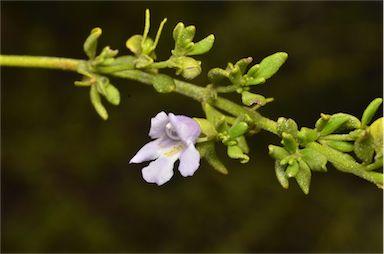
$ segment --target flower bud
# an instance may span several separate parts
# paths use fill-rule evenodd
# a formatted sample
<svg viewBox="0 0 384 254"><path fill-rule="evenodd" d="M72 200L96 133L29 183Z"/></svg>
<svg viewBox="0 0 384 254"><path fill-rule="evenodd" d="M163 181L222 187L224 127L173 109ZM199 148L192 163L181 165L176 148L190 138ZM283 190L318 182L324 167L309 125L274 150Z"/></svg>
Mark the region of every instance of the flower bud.
<svg viewBox="0 0 384 254"><path fill-rule="evenodd" d="M184 78L188 79L192 79L199 75L201 72L201 61L197 61L194 59L190 57L180 56L176 57L171 57L170 60L170 65L175 67L177 69L176 74L181 74Z"/></svg>

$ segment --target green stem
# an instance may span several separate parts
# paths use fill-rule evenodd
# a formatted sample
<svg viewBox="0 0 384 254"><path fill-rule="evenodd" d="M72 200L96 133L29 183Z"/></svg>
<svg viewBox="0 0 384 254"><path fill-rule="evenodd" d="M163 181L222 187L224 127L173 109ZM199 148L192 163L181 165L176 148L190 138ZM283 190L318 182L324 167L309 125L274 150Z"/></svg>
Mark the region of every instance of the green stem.
<svg viewBox="0 0 384 254"><path fill-rule="evenodd" d="M155 62L153 63L148 66L148 68L157 69L168 68L170 67L169 60L165 60L167 61Z"/></svg>
<svg viewBox="0 0 384 254"><path fill-rule="evenodd" d="M211 88L200 87L187 82L175 79L176 88L175 92L192 98L200 102L208 101L218 108L235 116L246 114L250 116L254 121L257 127L268 131L277 134L277 127L276 122L262 116L258 113L250 110L224 98L218 97L212 101L211 98L214 97L214 90ZM72 71L76 72L79 65L85 60L51 57L29 56L0 55L0 66L27 67L46 68ZM131 70L117 71L110 74L109 69L107 74L117 77L134 80L148 85L152 85L154 75L140 70ZM157 64L166 64L166 61L160 62ZM100 74L103 74L103 69L100 69Z"/></svg>
<svg viewBox="0 0 384 254"><path fill-rule="evenodd" d="M225 111L233 115L237 116L246 114L251 117L251 118L258 128L260 128L268 131L277 135L277 123L274 121L264 117L260 114L257 112L247 108L241 106L231 101L221 97L217 97L217 99L213 101L213 105L220 109Z"/></svg>
<svg viewBox="0 0 384 254"><path fill-rule="evenodd" d="M78 67L82 60L54 57L29 56L2 55L0 55L0 66L24 67L35 68L42 68L57 69L69 71L76 71Z"/></svg>
<svg viewBox="0 0 384 254"><path fill-rule="evenodd" d="M277 135L277 122L264 117L257 112L248 108L244 107L224 98L216 96L217 91L211 87L200 87L187 82L175 79L176 88L175 92L192 98L200 102L207 102L211 104L215 107L228 113L234 116L238 116L246 114L250 117L258 128L266 130ZM320 144L316 142L311 142L307 146L325 155L330 162L340 171L351 173L376 184L381 188L383 185L383 173L369 171L381 166L383 161L366 166L357 163L351 156L337 151L329 147ZM83 60L53 57L27 56L0 55L0 66L58 69L77 72L80 64L87 61ZM110 72L112 70L99 70L101 74L108 74L117 77L131 79L148 85L152 85L155 74L148 73L140 70L126 70ZM334 140L348 140L352 137L343 135L333 135ZM232 91L236 90L234 86L229 86L225 89L218 90L221 92ZM156 68L166 64L166 62L158 62Z"/></svg>
<svg viewBox="0 0 384 254"><path fill-rule="evenodd" d="M221 86L216 88L216 91L219 93L230 93L235 91L240 87L237 85L230 85L228 86Z"/></svg>
<svg viewBox="0 0 384 254"><path fill-rule="evenodd" d="M378 172L367 171L366 167L356 162L350 155L342 153L338 151L327 146L322 145L316 142L310 142L306 147L313 149L317 151L326 156L328 161L332 163L337 169L343 172L351 173L364 179L376 184L379 187L383 188L383 174Z"/></svg>

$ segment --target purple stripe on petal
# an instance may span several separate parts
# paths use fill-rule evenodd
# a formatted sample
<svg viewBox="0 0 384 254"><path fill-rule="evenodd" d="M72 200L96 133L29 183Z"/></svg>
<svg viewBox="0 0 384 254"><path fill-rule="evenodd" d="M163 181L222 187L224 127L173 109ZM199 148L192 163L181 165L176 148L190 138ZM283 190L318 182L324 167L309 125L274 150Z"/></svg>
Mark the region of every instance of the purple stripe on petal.
<svg viewBox="0 0 384 254"><path fill-rule="evenodd" d="M173 127L176 131L182 141L188 145L192 143L195 144L196 140L200 134L200 127L198 123L194 120L191 118L185 116L179 115L175 115L171 113L169 115L169 119Z"/></svg>
<svg viewBox="0 0 384 254"><path fill-rule="evenodd" d="M179 170L182 176L186 177L187 176L192 176L197 169L198 169L200 162L200 155L196 148L195 148L193 144L191 144L181 153L180 158Z"/></svg>
<svg viewBox="0 0 384 254"><path fill-rule="evenodd" d="M170 157L160 157L156 160L151 162L148 166L142 169L142 175L145 181L149 182L150 183L156 183L157 185L161 185L165 183L170 180L173 175L173 168L174 164L178 157L177 156L174 156Z"/></svg>
<svg viewBox="0 0 384 254"><path fill-rule="evenodd" d="M169 121L168 117L166 113L162 111L163 112L158 113L156 116L151 119L151 126L149 134L150 137L154 139L157 138L159 138L165 134L165 128L167 124Z"/></svg>
<svg viewBox="0 0 384 254"><path fill-rule="evenodd" d="M130 161L129 163L140 163L146 161L157 159L160 155L160 145L161 139L157 139L157 140L152 141L143 146Z"/></svg>

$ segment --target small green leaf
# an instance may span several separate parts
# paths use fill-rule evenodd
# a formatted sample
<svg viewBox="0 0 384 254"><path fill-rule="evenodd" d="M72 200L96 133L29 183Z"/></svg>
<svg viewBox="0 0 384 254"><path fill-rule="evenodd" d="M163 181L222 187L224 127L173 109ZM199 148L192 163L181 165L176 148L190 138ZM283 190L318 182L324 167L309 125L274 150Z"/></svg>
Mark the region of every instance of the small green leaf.
<svg viewBox="0 0 384 254"><path fill-rule="evenodd" d="M294 137L291 134L284 132L282 134L282 142L281 142L284 146L288 152L293 153L295 153L298 147L298 144Z"/></svg>
<svg viewBox="0 0 384 254"><path fill-rule="evenodd" d="M351 130L353 130L361 127L361 123L359 119L352 115L344 113L336 113L331 116L331 118L343 117L347 118L347 121L341 125L338 131Z"/></svg>
<svg viewBox="0 0 384 254"><path fill-rule="evenodd" d="M358 158L367 164L371 162L373 158L374 152L374 144L373 139L369 131L366 131L355 141L354 146L354 152Z"/></svg>
<svg viewBox="0 0 384 254"><path fill-rule="evenodd" d="M182 32L178 39L180 44L184 46L188 45L193 39L195 35L196 30L195 26L191 25L186 27L185 28Z"/></svg>
<svg viewBox="0 0 384 254"><path fill-rule="evenodd" d="M241 137L236 138L237 144L241 149L244 153L248 154L249 152L249 147L246 140L244 136L239 136Z"/></svg>
<svg viewBox="0 0 384 254"><path fill-rule="evenodd" d="M376 155L375 159L382 158L383 156L383 124L384 126L383 120L383 116L372 123L368 130L371 135L373 139L374 148L376 153Z"/></svg>
<svg viewBox="0 0 384 254"><path fill-rule="evenodd" d="M118 54L118 50L112 50L109 46L105 46L107 47L104 47L101 53L92 61L92 65L96 66L97 65L106 65L109 63L113 62L113 60L112 58L116 56Z"/></svg>
<svg viewBox="0 0 384 254"><path fill-rule="evenodd" d="M228 78L229 74L228 72L222 69L218 68L212 68L208 73L208 77L211 82L217 82L225 78Z"/></svg>
<svg viewBox="0 0 384 254"><path fill-rule="evenodd" d="M248 71L246 75L249 77L251 77L255 76L256 72L259 70L260 66L259 64L255 64L255 65L251 67Z"/></svg>
<svg viewBox="0 0 384 254"><path fill-rule="evenodd" d="M215 127L215 129L219 129L217 128L224 122L225 118L225 116L224 115L209 104L207 103L203 103L202 106L205 113L208 121L212 123Z"/></svg>
<svg viewBox="0 0 384 254"><path fill-rule="evenodd" d="M162 74L156 74L158 75L154 75L153 82L153 86L157 92L162 93L168 93L174 91L176 87L175 83L173 78L169 77L168 75Z"/></svg>
<svg viewBox="0 0 384 254"><path fill-rule="evenodd" d="M328 135L335 132L338 129L345 123L350 119L347 116L343 115L339 115L337 116L331 116L331 118L327 122L324 127L320 132L321 135L324 136Z"/></svg>
<svg viewBox="0 0 384 254"><path fill-rule="evenodd" d="M290 155L289 154L283 147L281 147L273 145L269 145L268 147L269 151L269 155L276 160L281 160Z"/></svg>
<svg viewBox="0 0 384 254"><path fill-rule="evenodd" d="M202 133L207 137L210 139L211 139L217 136L217 132L213 124L206 119L200 118L193 118L199 125Z"/></svg>
<svg viewBox="0 0 384 254"><path fill-rule="evenodd" d="M364 127L370 123L373 117L378 109L382 103L383 100L380 98L376 98L368 105L363 114L361 120L362 127Z"/></svg>
<svg viewBox="0 0 384 254"><path fill-rule="evenodd" d="M232 84L241 85L242 85L242 74L240 70L239 66L235 66L231 63L228 63L228 65L226 69L229 72L228 77L228 78Z"/></svg>
<svg viewBox="0 0 384 254"><path fill-rule="evenodd" d="M288 178L295 177L297 174L299 170L299 163L297 161L293 161L293 163L289 165L288 166L285 172Z"/></svg>
<svg viewBox="0 0 384 254"><path fill-rule="evenodd" d="M102 105L100 96L95 85L92 85L90 89L90 96L91 102L94 107L96 111L103 120L107 120L108 118L108 114L104 106Z"/></svg>
<svg viewBox="0 0 384 254"><path fill-rule="evenodd" d="M327 170L326 166L327 162L327 158L322 154L313 149L309 148L305 148L301 150L300 149L301 158L307 163L311 170L315 171L326 172Z"/></svg>
<svg viewBox="0 0 384 254"><path fill-rule="evenodd" d="M304 145L306 144L317 140L319 136L318 132L316 130L305 127L302 127L298 133L297 132L297 137L299 141L299 143Z"/></svg>
<svg viewBox="0 0 384 254"><path fill-rule="evenodd" d="M285 167L281 165L280 166L280 161L276 160L278 161L275 161L275 173L277 178L279 182L283 188L288 189L289 185L289 181L287 176L285 172Z"/></svg>
<svg viewBox="0 0 384 254"><path fill-rule="evenodd" d="M233 139L237 138L238 137L243 135L248 129L248 124L245 122L238 122L231 126L231 127L228 131L229 136Z"/></svg>
<svg viewBox="0 0 384 254"><path fill-rule="evenodd" d="M262 77L258 78L247 78L246 80L246 84L244 84L248 86L251 85L255 85L262 84L266 82L266 79Z"/></svg>
<svg viewBox="0 0 384 254"><path fill-rule="evenodd" d="M212 47L215 39L214 35L211 34L205 38L194 44L191 50L188 51L187 55L200 55L205 53L209 51Z"/></svg>
<svg viewBox="0 0 384 254"><path fill-rule="evenodd" d="M142 55L144 54L141 55L137 58L136 58L134 62L135 62L135 67L138 68L145 68L147 67L155 61L149 56L147 55Z"/></svg>
<svg viewBox="0 0 384 254"><path fill-rule="evenodd" d="M239 67L241 73L244 74L247 67L253 60L253 58L251 57L246 57L248 58L243 58L236 62L237 63L234 65Z"/></svg>
<svg viewBox="0 0 384 254"><path fill-rule="evenodd" d="M111 84L109 84L109 85L105 87L105 97L108 101L109 102L114 105L119 105L120 103L120 94L118 89Z"/></svg>
<svg viewBox="0 0 384 254"><path fill-rule="evenodd" d="M176 42L178 39L185 27L183 23L181 22L179 22L175 27L173 31L173 38Z"/></svg>
<svg viewBox="0 0 384 254"><path fill-rule="evenodd" d="M247 91L243 91L242 94L242 102L244 105L251 106L255 104L263 106L264 105L267 103L267 99L263 96L258 94L251 93Z"/></svg>
<svg viewBox="0 0 384 254"><path fill-rule="evenodd" d="M287 119L283 117L279 117L277 123L277 131L280 136L283 132L288 133L295 137L296 136L298 131L298 127L295 121L291 119Z"/></svg>
<svg viewBox="0 0 384 254"><path fill-rule="evenodd" d="M142 51L142 45L143 36L141 35L132 35L126 42L126 47L132 52L136 55L140 55Z"/></svg>
<svg viewBox="0 0 384 254"><path fill-rule="evenodd" d="M342 152L350 152L354 151L354 144L352 144L348 142L344 141L330 140L320 140L320 143L328 146Z"/></svg>
<svg viewBox="0 0 384 254"><path fill-rule="evenodd" d="M242 150L239 146L235 145L231 145L227 147L227 153L230 158L235 159L239 159L240 161L240 163L247 163L249 161L249 157L245 154L244 154Z"/></svg>
<svg viewBox="0 0 384 254"><path fill-rule="evenodd" d="M308 194L309 192L311 177L311 171L309 167L303 160L299 160L299 166L300 168L298 172L295 177L298 184L304 193L304 194Z"/></svg>
<svg viewBox="0 0 384 254"><path fill-rule="evenodd" d="M108 71L113 72L128 70L131 70L135 68L135 62L137 59L137 58L131 55L127 55L125 56L121 56L113 59L113 62L110 63L107 68L108 68Z"/></svg>
<svg viewBox="0 0 384 254"><path fill-rule="evenodd" d="M109 86L110 82L109 84L109 79L107 77L103 76L96 76L96 85L95 83L98 92L103 95L105 96L106 94L106 87Z"/></svg>
<svg viewBox="0 0 384 254"><path fill-rule="evenodd" d="M280 52L273 54L263 59L260 63L258 69L254 72L252 69L252 76L254 79L259 78L269 79L271 77L275 74L288 58L288 54L284 52Z"/></svg>
<svg viewBox="0 0 384 254"><path fill-rule="evenodd" d="M96 55L97 45L98 38L101 36L102 32L101 28L97 27L93 29L92 30L90 34L85 41L83 45L84 52L85 52L87 56L91 59L94 59Z"/></svg>
<svg viewBox="0 0 384 254"><path fill-rule="evenodd" d="M321 131L325 126L328 122L331 117L332 116L327 114L321 113L320 115L321 117L316 121L315 126L315 127L317 131Z"/></svg>
<svg viewBox="0 0 384 254"><path fill-rule="evenodd" d="M197 143L197 148L199 151L201 156L205 158L207 161L214 169L223 174L228 174L228 171L224 164L223 164L217 156L216 153L214 145L214 141L211 141L207 142Z"/></svg>
<svg viewBox="0 0 384 254"><path fill-rule="evenodd" d="M74 82L75 86L90 86L94 84L94 80L87 78L85 79L84 79L80 81L76 81Z"/></svg>

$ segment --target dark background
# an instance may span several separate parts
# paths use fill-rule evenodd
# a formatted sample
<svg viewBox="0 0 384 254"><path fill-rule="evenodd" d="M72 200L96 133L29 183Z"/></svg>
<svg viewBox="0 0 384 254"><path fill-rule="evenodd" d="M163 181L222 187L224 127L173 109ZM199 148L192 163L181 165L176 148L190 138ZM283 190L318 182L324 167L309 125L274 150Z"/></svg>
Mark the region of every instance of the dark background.
<svg viewBox="0 0 384 254"><path fill-rule="evenodd" d="M1 68L2 107L1 234L2 252L383 252L383 210L382 191L375 186L354 176L337 171L330 165L328 174L314 173L309 196L304 195L293 180L288 190L284 190L276 180L272 160L267 153L267 144L279 144L279 139L264 131L251 139L251 162L245 165L225 159L231 174L224 176L211 169L204 163L192 178L182 178L177 171L171 181L162 187L148 184L141 178L141 168L147 164L131 165L127 163L138 149L151 139L147 136L151 118L161 110L193 116L203 116L199 104L178 94L159 95L151 88L129 80L112 80L123 96L120 107L107 106L111 117L107 122L101 121L90 104L87 89L72 86L81 77L74 73L37 69ZM100 46L109 45L124 54L129 52L124 46L127 38L133 34L142 33L145 7L152 10L152 28L150 33L153 37L162 18L168 18L157 52L160 59L166 59L173 46L171 31L178 21L197 26L197 40L213 32L216 37L214 48L201 58L204 73L193 81L205 85L207 71L214 67L224 67L228 61L234 62L242 57L251 56L258 62L264 57L278 51L288 52L290 57L278 74L254 91L276 99L260 112L276 120L278 116L293 117L299 125L312 127L321 113L347 112L360 117L366 105L373 99L382 95L382 2L104 2L1 2L1 54L24 54L84 58L82 44L92 27L103 27Z"/></svg>

